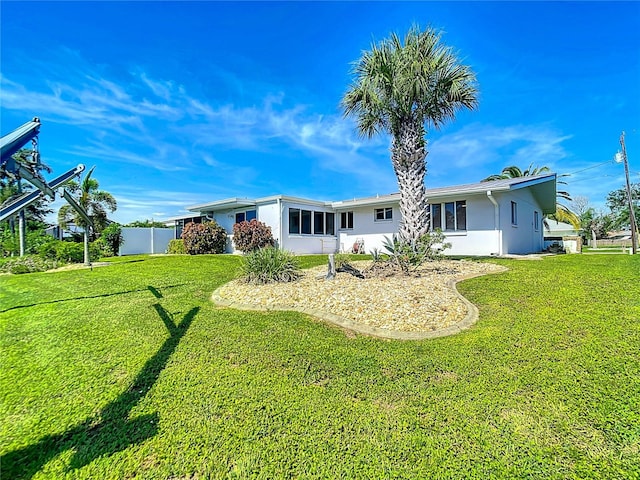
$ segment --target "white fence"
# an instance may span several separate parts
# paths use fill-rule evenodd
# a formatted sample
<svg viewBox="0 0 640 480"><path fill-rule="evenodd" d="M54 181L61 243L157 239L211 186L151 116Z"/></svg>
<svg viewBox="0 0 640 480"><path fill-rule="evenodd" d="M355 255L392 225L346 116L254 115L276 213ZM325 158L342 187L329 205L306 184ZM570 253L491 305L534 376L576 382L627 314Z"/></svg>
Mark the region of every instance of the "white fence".
<svg viewBox="0 0 640 480"><path fill-rule="evenodd" d="M175 239L175 228L145 228L123 227L122 234L124 241L119 250L120 255L165 253L167 249L170 240Z"/></svg>

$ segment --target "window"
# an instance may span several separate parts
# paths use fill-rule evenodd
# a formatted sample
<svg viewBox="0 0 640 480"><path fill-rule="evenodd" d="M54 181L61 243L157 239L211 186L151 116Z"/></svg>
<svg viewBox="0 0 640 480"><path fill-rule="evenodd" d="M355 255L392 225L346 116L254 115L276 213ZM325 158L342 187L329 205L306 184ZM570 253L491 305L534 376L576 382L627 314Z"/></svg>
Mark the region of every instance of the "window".
<svg viewBox="0 0 640 480"><path fill-rule="evenodd" d="M431 226L432 230L439 229L446 231L464 231L467 229L466 214L466 201L457 201L453 202L448 202L440 204L433 204L430 206L431 212ZM444 230L442 227L444 224Z"/></svg>
<svg viewBox="0 0 640 480"><path fill-rule="evenodd" d="M256 210L248 210L250 211L243 212L239 212L235 214L235 223L239 223L245 221L251 221L252 219L256 219Z"/></svg>
<svg viewBox="0 0 640 480"><path fill-rule="evenodd" d="M335 214L333 213L326 213L325 216L325 233L328 235L335 235Z"/></svg>
<svg viewBox="0 0 640 480"><path fill-rule="evenodd" d="M312 219L312 212L308 210L302 210L301 213L302 220L302 224L301 233L304 234L311 234L312 232L311 217Z"/></svg>
<svg viewBox="0 0 640 480"><path fill-rule="evenodd" d="M517 225L517 203L512 201L511 202L511 224L513 225Z"/></svg>
<svg viewBox="0 0 640 480"><path fill-rule="evenodd" d="M379 221L392 220L392 208L388 207L386 208L379 208L375 209L375 215L374 217L375 221Z"/></svg>
<svg viewBox="0 0 640 480"><path fill-rule="evenodd" d="M445 230L455 230L455 202L449 202L445 204Z"/></svg>
<svg viewBox="0 0 640 480"><path fill-rule="evenodd" d="M319 212L294 208L289 208L289 234L320 235L335 235L335 213Z"/></svg>
<svg viewBox="0 0 640 480"><path fill-rule="evenodd" d="M538 211L534 211L534 228L537 232L539 229L539 213Z"/></svg>
<svg viewBox="0 0 640 480"><path fill-rule="evenodd" d="M353 229L353 213L354 212L351 211L347 212L341 212L340 217L340 228L343 229Z"/></svg>
<svg viewBox="0 0 640 480"><path fill-rule="evenodd" d="M289 234L300 234L300 209L289 208Z"/></svg>
<svg viewBox="0 0 640 480"><path fill-rule="evenodd" d="M315 212L313 213L314 219L314 223L313 230L314 234L324 234L325 229L324 228L324 213L322 212Z"/></svg>
<svg viewBox="0 0 640 480"><path fill-rule="evenodd" d="M466 201L457 201L456 204L456 230L467 230L466 219Z"/></svg>
<svg viewBox="0 0 640 480"><path fill-rule="evenodd" d="M433 230L437 229L441 229L442 225L441 220L441 204L435 204L431 206L431 210L432 228Z"/></svg>

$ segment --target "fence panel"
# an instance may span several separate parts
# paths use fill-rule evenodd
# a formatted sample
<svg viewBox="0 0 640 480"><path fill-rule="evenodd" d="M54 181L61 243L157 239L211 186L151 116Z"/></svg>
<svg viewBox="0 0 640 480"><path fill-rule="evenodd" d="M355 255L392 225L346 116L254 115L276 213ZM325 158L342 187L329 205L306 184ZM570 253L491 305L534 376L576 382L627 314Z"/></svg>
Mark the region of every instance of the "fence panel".
<svg viewBox="0 0 640 480"><path fill-rule="evenodd" d="M141 228L135 227L122 227L122 234L124 241L120 248L119 253L121 255L165 253L167 249L170 240L174 239L175 233L175 228L159 228L145 227Z"/></svg>

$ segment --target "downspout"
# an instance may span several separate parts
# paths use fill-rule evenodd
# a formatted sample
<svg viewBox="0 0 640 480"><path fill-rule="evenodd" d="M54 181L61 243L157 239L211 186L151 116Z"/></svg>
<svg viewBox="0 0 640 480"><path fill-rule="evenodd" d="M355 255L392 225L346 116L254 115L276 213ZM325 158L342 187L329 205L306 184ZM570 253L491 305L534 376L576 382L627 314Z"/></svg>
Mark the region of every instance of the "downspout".
<svg viewBox="0 0 640 480"><path fill-rule="evenodd" d="M279 212L278 233L278 247L279 249L283 249L283 242L282 238L283 230L283 214L281 198L277 198L277 207Z"/></svg>
<svg viewBox="0 0 640 480"><path fill-rule="evenodd" d="M488 198L494 206L494 230L496 230L498 234L498 255L501 256L503 255L502 240L502 231L500 225L500 214L499 205L495 199L492 195L492 191L488 190L486 193Z"/></svg>

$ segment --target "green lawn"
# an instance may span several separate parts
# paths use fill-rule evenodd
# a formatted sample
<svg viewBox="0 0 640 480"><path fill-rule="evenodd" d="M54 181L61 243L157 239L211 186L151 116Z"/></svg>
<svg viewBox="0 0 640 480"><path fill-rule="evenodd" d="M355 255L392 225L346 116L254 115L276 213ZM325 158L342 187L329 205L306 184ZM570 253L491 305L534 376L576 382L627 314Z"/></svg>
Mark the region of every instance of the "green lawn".
<svg viewBox="0 0 640 480"><path fill-rule="evenodd" d="M418 342L388 341L349 334L295 312L259 313L220 309L209 303L210 292L236 274L239 259L231 256L128 257L97 269L0 277L0 449L2 478L161 479L246 478L533 478L640 479L640 256L595 256L563 255L538 261L494 260L511 268L509 272L464 281L458 289L480 308L480 319L474 327L456 336ZM305 266L324 263L323 257L306 257Z"/></svg>

